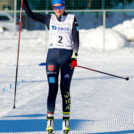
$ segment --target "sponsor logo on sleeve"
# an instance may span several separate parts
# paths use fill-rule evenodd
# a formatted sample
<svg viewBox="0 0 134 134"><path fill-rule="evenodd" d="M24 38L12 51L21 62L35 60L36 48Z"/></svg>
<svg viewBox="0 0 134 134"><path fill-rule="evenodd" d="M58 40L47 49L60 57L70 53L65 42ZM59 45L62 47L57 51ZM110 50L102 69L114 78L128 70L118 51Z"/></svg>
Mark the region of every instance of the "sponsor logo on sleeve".
<svg viewBox="0 0 134 134"><path fill-rule="evenodd" d="M76 30L79 31L79 27L77 25Z"/></svg>

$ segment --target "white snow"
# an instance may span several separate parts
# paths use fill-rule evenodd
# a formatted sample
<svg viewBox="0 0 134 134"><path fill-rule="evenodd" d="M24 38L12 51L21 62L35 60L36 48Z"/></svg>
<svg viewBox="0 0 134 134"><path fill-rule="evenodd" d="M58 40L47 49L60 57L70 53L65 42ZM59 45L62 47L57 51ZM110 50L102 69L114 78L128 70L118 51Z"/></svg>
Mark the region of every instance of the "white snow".
<svg viewBox="0 0 134 134"><path fill-rule="evenodd" d="M125 35L125 37L129 40L134 40L134 19L130 20L125 21L121 24L114 26L113 29L124 35Z"/></svg>
<svg viewBox="0 0 134 134"><path fill-rule="evenodd" d="M103 27L98 27L98 28L90 30L82 30L80 31L80 35L82 35L80 39L81 43L81 45L87 48L88 49L95 49L101 51L102 51L103 47ZM105 50L109 51L114 50L120 49L121 48L125 45L126 39L124 36L112 29L105 29Z"/></svg>
<svg viewBox="0 0 134 134"><path fill-rule="evenodd" d="M70 134L113 134L134 133L134 87L134 43L126 41L134 36L134 20L132 19L110 29L105 29L106 35L105 41L106 49L105 53L103 51L103 27L97 27L96 29L86 30L80 30L80 46L78 60L79 65L105 72L121 76L125 78L130 77L129 81L86 70L80 68L76 68L72 81L71 88L71 97L72 101L71 112L71 130ZM45 33L44 31L29 31L23 30L21 34L20 54L18 79L16 105L16 109L12 109L13 105L14 89L17 53L18 33L16 37L13 32L6 32L0 33L0 133L13 134L15 133L20 134L45 134L46 120L46 107L48 88L47 80L45 70L45 66L38 66L41 62L45 62L47 52L45 40L46 40ZM60 89L57 98L55 116L55 133L59 134L63 132L61 130L62 114Z"/></svg>
<svg viewBox="0 0 134 134"><path fill-rule="evenodd" d="M3 29L1 25L0 27L0 33L4 32L3 31Z"/></svg>

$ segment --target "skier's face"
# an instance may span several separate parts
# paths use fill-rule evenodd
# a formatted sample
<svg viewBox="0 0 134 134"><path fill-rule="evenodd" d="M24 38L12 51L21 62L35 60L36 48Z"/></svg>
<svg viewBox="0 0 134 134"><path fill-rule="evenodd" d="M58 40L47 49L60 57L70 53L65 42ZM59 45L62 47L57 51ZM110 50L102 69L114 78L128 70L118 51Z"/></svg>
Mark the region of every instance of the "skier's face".
<svg viewBox="0 0 134 134"><path fill-rule="evenodd" d="M59 17L64 13L65 7L61 4L55 4L54 6L53 4L53 9L55 13L57 16L58 17Z"/></svg>

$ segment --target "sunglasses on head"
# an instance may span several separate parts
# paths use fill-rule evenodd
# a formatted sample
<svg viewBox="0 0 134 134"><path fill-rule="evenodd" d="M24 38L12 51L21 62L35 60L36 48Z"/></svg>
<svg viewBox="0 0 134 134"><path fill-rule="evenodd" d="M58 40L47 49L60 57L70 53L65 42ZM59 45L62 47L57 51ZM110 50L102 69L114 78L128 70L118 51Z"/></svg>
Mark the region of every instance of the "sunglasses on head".
<svg viewBox="0 0 134 134"><path fill-rule="evenodd" d="M54 11L55 10L59 10L58 9L60 10L64 9L64 6L53 6Z"/></svg>

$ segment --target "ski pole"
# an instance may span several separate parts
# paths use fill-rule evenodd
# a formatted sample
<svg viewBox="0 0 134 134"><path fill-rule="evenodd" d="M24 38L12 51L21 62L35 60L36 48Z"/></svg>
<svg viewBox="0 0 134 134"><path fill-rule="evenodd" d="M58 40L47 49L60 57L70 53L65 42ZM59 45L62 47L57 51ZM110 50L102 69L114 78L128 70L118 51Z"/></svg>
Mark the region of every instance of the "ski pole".
<svg viewBox="0 0 134 134"><path fill-rule="evenodd" d="M77 67L85 69L96 72L108 75L119 78L124 79L128 81L129 79L129 77L123 77L112 74L111 74L104 72L96 70L89 68L81 66L77 66Z"/></svg>
<svg viewBox="0 0 134 134"><path fill-rule="evenodd" d="M16 100L16 96L17 84L18 71L19 57L20 41L21 31L22 17L22 12L23 4L23 0L21 0L21 6L20 15L20 19L19 32L18 46L17 56L17 60L16 69L15 84L14 97L14 102L13 109L17 108L16 107L15 104Z"/></svg>

